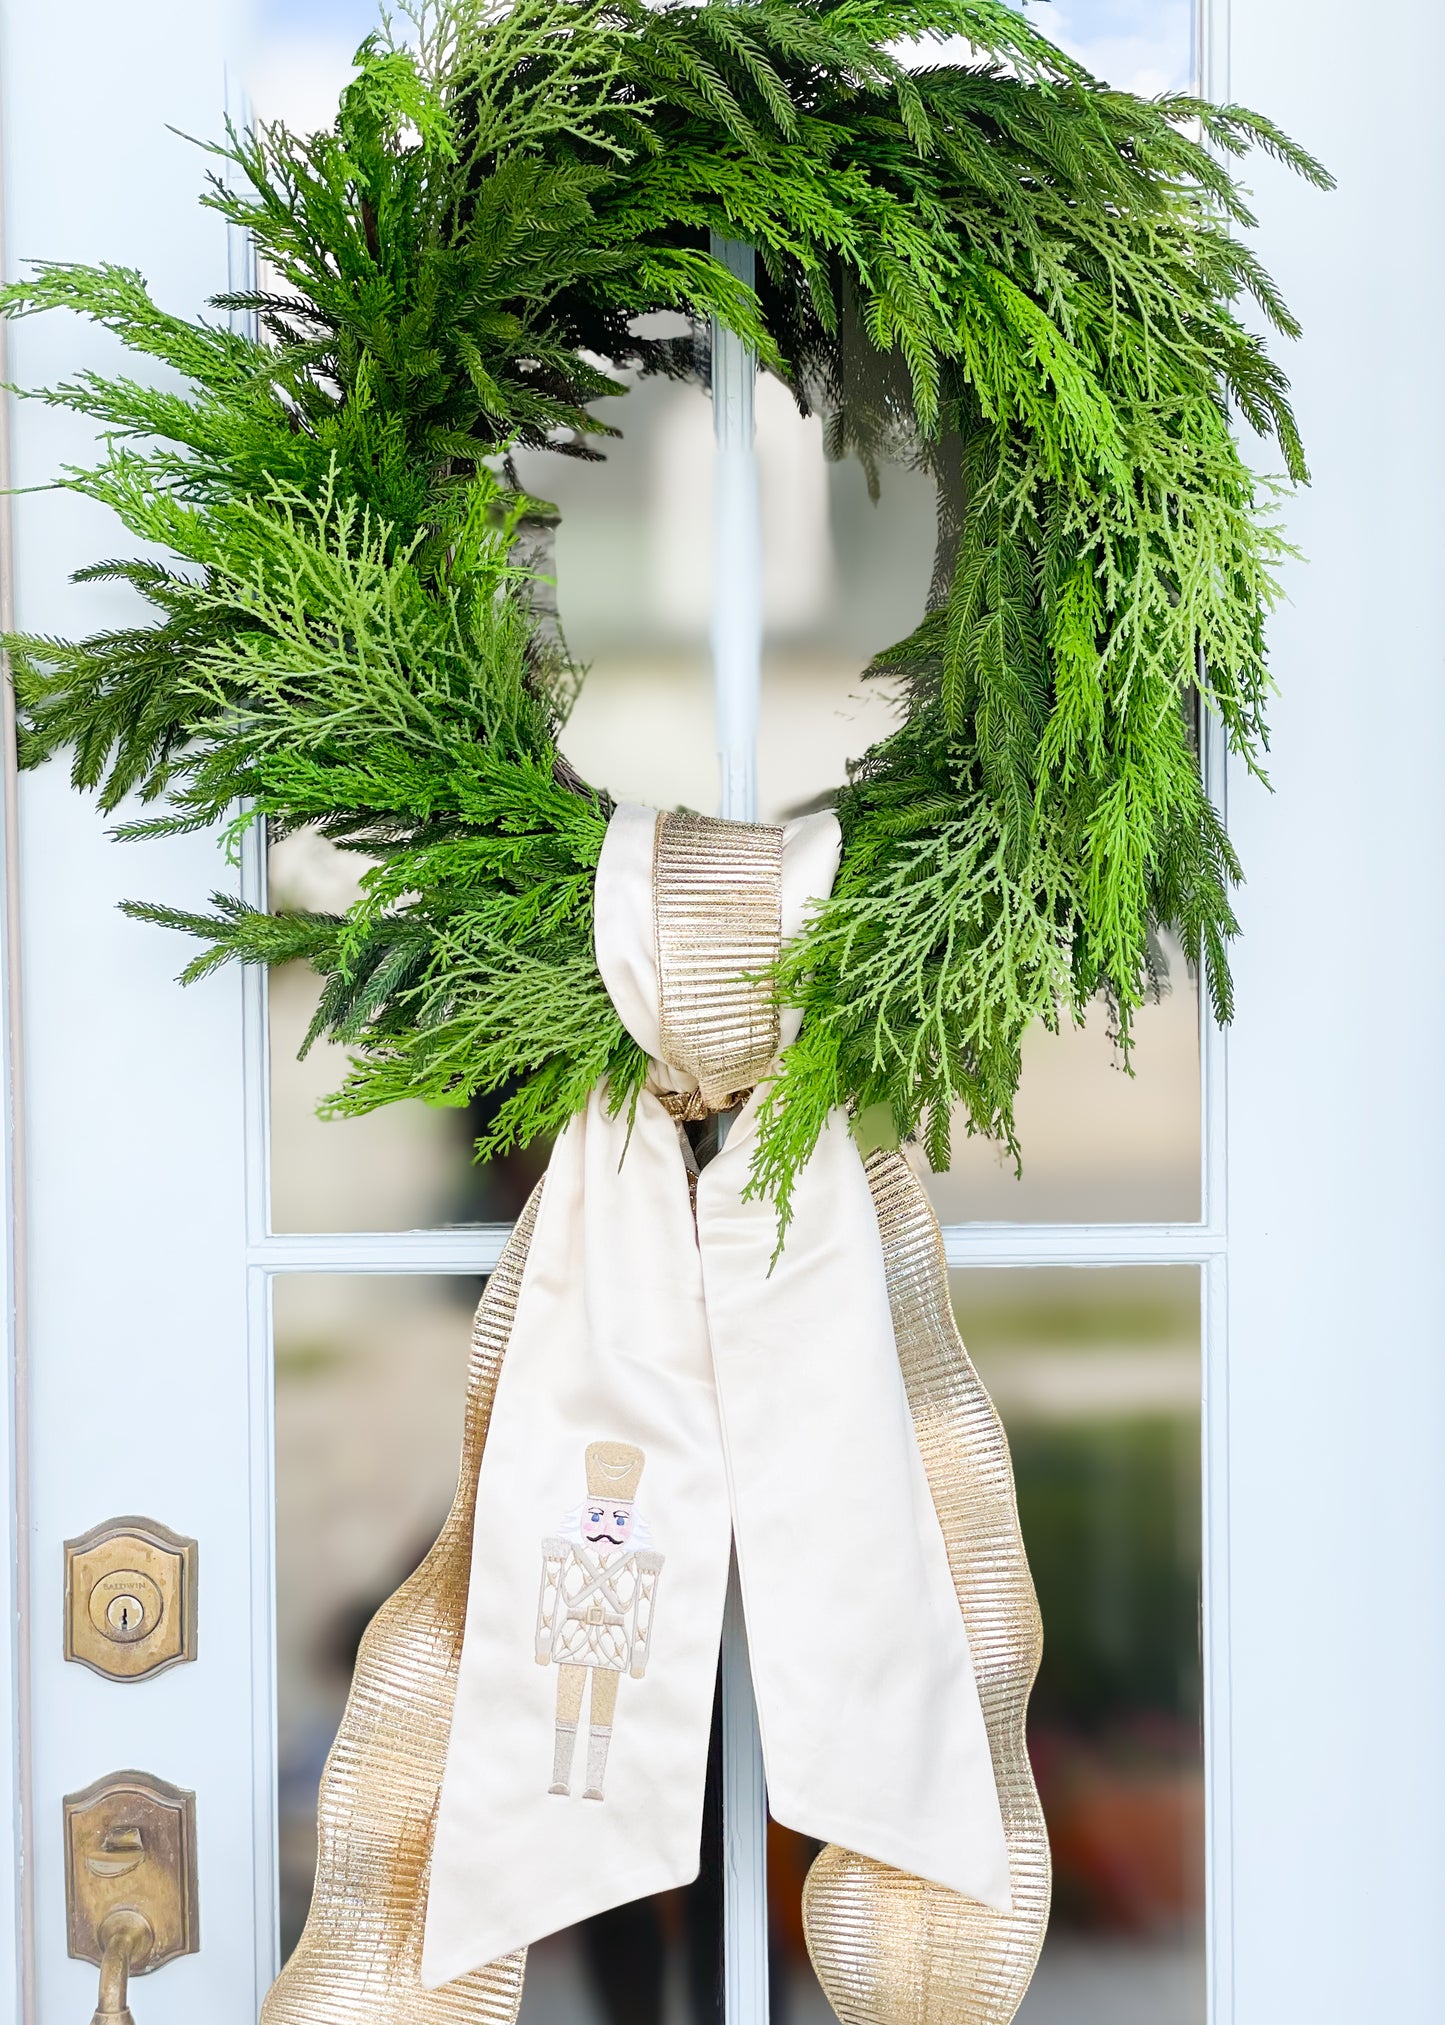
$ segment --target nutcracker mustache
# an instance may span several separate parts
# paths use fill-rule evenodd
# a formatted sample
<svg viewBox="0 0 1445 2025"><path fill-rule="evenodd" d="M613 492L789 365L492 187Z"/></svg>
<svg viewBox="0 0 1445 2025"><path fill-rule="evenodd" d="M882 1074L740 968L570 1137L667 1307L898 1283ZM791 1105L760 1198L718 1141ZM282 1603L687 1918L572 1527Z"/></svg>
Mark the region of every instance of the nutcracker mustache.
<svg viewBox="0 0 1445 2025"><path fill-rule="evenodd" d="M624 1544L621 1538L604 1531L600 1532L585 1531L584 1538L590 1544L599 1544L605 1541L611 1544L618 1545Z"/></svg>

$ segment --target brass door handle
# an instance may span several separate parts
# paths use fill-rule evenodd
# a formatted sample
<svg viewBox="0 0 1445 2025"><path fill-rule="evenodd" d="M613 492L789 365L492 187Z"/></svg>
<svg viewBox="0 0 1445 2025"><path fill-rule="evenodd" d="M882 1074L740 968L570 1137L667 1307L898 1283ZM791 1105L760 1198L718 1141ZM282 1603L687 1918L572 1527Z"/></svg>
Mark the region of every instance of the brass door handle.
<svg viewBox="0 0 1445 2025"><path fill-rule="evenodd" d="M140 1771L117 1772L64 1800L68 1954L99 1966L99 1996L91 2025L135 2025L127 2000L130 1976L154 1973L178 1957L198 1950L195 1814L194 1796Z"/></svg>
<svg viewBox="0 0 1445 2025"><path fill-rule="evenodd" d="M153 1949L155 1937L149 1921L134 1908L121 1907L110 1913L99 1928L101 1952L98 2001L91 2025L135 2025L128 2003L128 1982L132 1968L140 1969L145 1966Z"/></svg>

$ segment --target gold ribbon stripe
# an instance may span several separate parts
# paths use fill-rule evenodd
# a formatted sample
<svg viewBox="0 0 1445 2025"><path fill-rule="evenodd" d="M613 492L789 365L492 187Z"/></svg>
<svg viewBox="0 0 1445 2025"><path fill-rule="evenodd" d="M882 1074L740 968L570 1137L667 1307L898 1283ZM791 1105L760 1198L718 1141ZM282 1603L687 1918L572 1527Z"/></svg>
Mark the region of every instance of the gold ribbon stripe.
<svg viewBox="0 0 1445 2025"><path fill-rule="evenodd" d="M779 1017L767 976L781 949L782 829L666 812L659 814L655 830L653 896L660 1013L660 1058L674 1069L695 1075L706 1110L729 1108L738 1092L751 1089L771 1065L779 1046Z"/></svg>

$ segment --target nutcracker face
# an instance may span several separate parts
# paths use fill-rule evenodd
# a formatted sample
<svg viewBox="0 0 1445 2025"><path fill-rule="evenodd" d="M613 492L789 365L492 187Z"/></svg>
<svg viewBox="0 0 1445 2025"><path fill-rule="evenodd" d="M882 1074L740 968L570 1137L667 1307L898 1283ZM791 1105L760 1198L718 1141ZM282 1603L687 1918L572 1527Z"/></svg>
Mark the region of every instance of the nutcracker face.
<svg viewBox="0 0 1445 2025"><path fill-rule="evenodd" d="M588 1500L581 1509L581 1534L585 1544L603 1557L630 1546L634 1520L634 1505L627 1501Z"/></svg>

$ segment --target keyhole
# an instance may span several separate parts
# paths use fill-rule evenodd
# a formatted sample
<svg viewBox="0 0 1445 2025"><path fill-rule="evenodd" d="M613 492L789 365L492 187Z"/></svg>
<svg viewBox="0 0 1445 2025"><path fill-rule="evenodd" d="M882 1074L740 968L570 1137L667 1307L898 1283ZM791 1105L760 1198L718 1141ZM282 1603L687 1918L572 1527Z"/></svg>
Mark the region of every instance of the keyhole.
<svg viewBox="0 0 1445 2025"><path fill-rule="evenodd" d="M164 1620L165 1600L155 1581L141 1569L119 1568L106 1573L93 1587L89 1601L89 1617L96 1630L113 1645L136 1646L151 1640Z"/></svg>
<svg viewBox="0 0 1445 2025"><path fill-rule="evenodd" d="M119 1640L128 1641L143 1636L148 1627L145 1604L135 1594L124 1593L111 1597L105 1613L106 1622L111 1636Z"/></svg>

